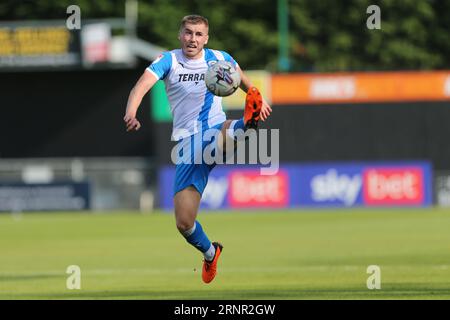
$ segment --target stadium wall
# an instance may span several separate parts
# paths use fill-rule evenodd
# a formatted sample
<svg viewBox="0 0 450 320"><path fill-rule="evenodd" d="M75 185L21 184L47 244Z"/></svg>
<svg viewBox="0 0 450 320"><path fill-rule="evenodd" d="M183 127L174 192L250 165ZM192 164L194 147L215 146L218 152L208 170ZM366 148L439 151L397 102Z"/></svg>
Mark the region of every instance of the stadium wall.
<svg viewBox="0 0 450 320"><path fill-rule="evenodd" d="M3 72L0 81L2 113L3 123L0 127L0 158L48 157L155 156L159 164L170 164L170 151L173 145L170 141L171 122L154 122L147 107L150 103L150 95L145 96L138 114L143 126L132 138L125 132L122 118L129 91L148 63L142 61L135 69L98 70L84 71L78 70L30 72ZM310 161L399 160L426 159L431 161L436 170L450 170L450 147L447 140L450 135L450 101L351 103L335 103L285 104L275 103L281 98L274 89L274 111L267 123L262 123L261 128L280 128L280 162ZM228 118L242 117L242 110L229 110Z"/></svg>
<svg viewBox="0 0 450 320"><path fill-rule="evenodd" d="M338 104L290 105L274 105L272 115L266 123L262 122L260 128L274 128L279 129L280 143L280 162L342 161L411 160L430 160L436 170L450 170L450 128L448 124L450 117L450 102L409 102L405 103ZM157 125L158 136L162 138L156 141L156 152L159 164L170 164L170 150L174 144L170 142L171 123L159 123ZM237 118L242 117L242 111L232 110L227 113L228 118Z"/></svg>
<svg viewBox="0 0 450 320"><path fill-rule="evenodd" d="M139 118L142 123L142 129L134 133L133 138L126 133L123 118L129 92L147 65L147 61L132 69L74 70L26 72L2 72L0 77L1 107L3 123L0 127L0 158L59 157L148 156L154 156L154 144L156 132L149 114L149 108L143 107L139 109ZM149 97L145 96L141 105L146 106L150 104Z"/></svg>
<svg viewBox="0 0 450 320"><path fill-rule="evenodd" d="M450 102L413 102L407 103L317 105L280 105L274 106L274 111L270 119L260 127L265 128L280 128L280 159L287 162L298 161L310 161L397 160L426 159L432 161L434 169L450 169L450 127L447 123L450 119ZM240 112L232 111L230 117L240 117Z"/></svg>
<svg viewBox="0 0 450 320"><path fill-rule="evenodd" d="M26 72L3 72L0 81L3 124L0 128L0 159L55 157L80 157L137 156L155 159L160 167L171 163L169 154L175 142L170 142L171 122L156 122L149 114L150 96L145 96L138 115L143 125L142 129L131 136L125 132L122 118L129 91L148 63L144 62L133 69L73 70ZM280 163L285 164L296 164L330 162L348 162L362 161L369 162L390 161L394 162L429 161L432 170L446 172L450 169L450 146L448 142L450 135L450 101L364 102L280 103L275 92L272 117L265 123L261 123L261 128L280 129ZM446 204L448 184L444 176L436 181L441 191L438 201ZM242 110L232 109L227 112L229 119L242 117Z"/></svg>

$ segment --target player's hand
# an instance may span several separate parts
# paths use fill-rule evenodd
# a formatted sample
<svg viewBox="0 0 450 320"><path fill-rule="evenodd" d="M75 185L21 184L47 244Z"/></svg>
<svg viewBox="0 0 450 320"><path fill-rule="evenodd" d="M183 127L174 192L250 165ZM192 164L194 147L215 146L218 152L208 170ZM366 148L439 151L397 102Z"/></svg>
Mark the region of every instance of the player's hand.
<svg viewBox="0 0 450 320"><path fill-rule="evenodd" d="M265 121L270 115L272 111L272 109L269 104L268 104L264 98L263 99L263 103L261 107L260 115L260 119L263 121Z"/></svg>
<svg viewBox="0 0 450 320"><path fill-rule="evenodd" d="M133 130L135 131L139 130L141 126L140 122L134 117L130 115L126 114L128 115L125 115L124 119L126 126L127 133L128 132Z"/></svg>

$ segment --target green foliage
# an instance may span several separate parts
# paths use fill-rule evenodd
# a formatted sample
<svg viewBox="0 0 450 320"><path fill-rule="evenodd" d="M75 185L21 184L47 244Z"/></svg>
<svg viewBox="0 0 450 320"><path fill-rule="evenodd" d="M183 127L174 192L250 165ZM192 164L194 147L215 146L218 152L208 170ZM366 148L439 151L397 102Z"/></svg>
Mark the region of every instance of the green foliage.
<svg viewBox="0 0 450 320"><path fill-rule="evenodd" d="M450 10L450 1L426 0L349 0L345 1L289 0L290 57L293 71L395 70L448 69L450 65L450 20L447 15ZM278 53L277 13L277 1L239 0L220 1L216 0L140 0L139 5L139 18L138 35L142 38L163 47L171 49L179 46L177 35L181 18L185 15L196 13L206 16L210 22L210 47L228 51L246 69L267 69L276 72ZM37 19L62 19L66 17L65 8L72 3L81 6L82 18L124 17L124 0L42 0L40 1L4 1L0 3L0 20ZM369 30L365 25L370 14L366 13L367 6L377 4L381 10L381 30Z"/></svg>
<svg viewBox="0 0 450 320"><path fill-rule="evenodd" d="M337 2L319 2L311 0L291 3L292 29L299 30L296 40L305 47L304 56L308 57L307 61L312 61L316 71L367 70L424 69L448 68L449 65L445 58L450 53L448 45L444 45L444 33L448 38L448 21L446 26L440 23L446 21L444 11L437 10L439 6L446 6L441 2L424 0L418 1L409 0L399 1L386 0L378 3L381 10L381 30L369 30L366 26L366 21L369 16L366 12L366 8L375 2L368 0L357 0L347 1L345 6ZM298 57L297 61L303 58Z"/></svg>

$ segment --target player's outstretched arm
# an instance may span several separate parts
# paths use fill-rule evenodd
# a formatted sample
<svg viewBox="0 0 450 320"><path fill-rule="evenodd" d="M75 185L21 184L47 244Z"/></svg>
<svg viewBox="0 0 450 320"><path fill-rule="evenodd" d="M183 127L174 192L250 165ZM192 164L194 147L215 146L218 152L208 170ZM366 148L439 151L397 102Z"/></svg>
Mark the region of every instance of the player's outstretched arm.
<svg viewBox="0 0 450 320"><path fill-rule="evenodd" d="M135 85L131 91L128 99L124 120L126 124L127 131L138 130L141 126L140 122L136 118L136 114L139 107L145 94L149 91L158 80L151 72L144 71L144 72Z"/></svg>
<svg viewBox="0 0 450 320"><path fill-rule="evenodd" d="M240 74L241 78L241 82L240 87L243 91L247 93L248 89L253 86L250 80L241 69L238 65L237 69ZM260 117L262 121L265 121L269 116L272 111L271 107L263 97L263 103L261 109Z"/></svg>

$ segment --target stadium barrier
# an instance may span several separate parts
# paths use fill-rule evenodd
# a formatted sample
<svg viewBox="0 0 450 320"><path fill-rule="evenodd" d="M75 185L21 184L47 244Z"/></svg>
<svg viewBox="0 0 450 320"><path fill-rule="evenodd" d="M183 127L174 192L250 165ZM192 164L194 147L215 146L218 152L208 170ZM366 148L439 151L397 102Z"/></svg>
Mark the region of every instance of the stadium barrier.
<svg viewBox="0 0 450 320"><path fill-rule="evenodd" d="M444 207L450 207L450 171L436 171L434 177L435 202L437 206Z"/></svg>
<svg viewBox="0 0 450 320"><path fill-rule="evenodd" d="M107 210L130 209L151 212L155 205L154 201L156 169L153 163L149 159L137 157L106 158L52 158L0 159L0 212L46 211L89 210Z"/></svg>
<svg viewBox="0 0 450 320"><path fill-rule="evenodd" d="M251 208L346 207L420 207L432 205L432 170L430 162L333 162L317 164L289 164L281 165L277 174L265 176L259 175L259 167L251 166L218 166L211 172L208 183L202 198L201 207L205 209L236 209ZM174 166L168 166L159 171L159 201L162 208L168 210L173 209L173 184L175 173Z"/></svg>
<svg viewBox="0 0 450 320"><path fill-rule="evenodd" d="M0 212L13 212L36 211L57 211L62 210L66 211L81 210L86 210L90 209L91 196L90 189L91 186L89 182L82 182L76 183L69 181L68 182L48 183L44 184L8 183L9 184L0 183Z"/></svg>

